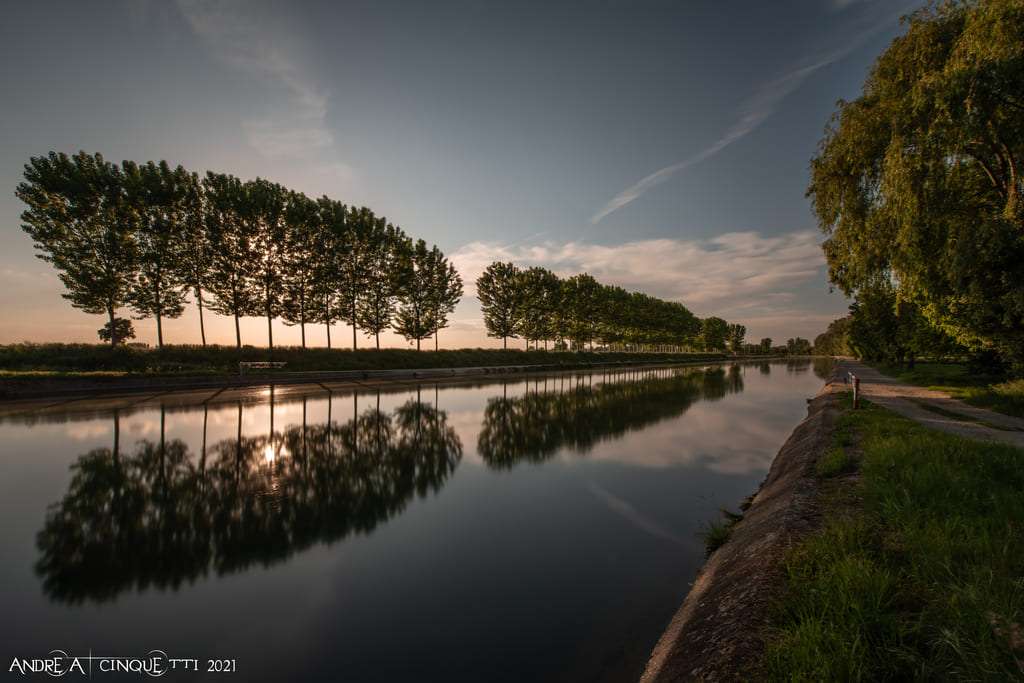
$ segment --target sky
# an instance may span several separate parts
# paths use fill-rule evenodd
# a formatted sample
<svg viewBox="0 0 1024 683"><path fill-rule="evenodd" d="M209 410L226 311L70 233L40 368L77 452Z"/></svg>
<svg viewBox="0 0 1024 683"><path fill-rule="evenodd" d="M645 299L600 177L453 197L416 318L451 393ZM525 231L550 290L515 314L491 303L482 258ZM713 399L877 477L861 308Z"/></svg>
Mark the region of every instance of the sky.
<svg viewBox="0 0 1024 683"><path fill-rule="evenodd" d="M499 346L485 334L472 283L493 259L546 266L563 275L587 271L599 280L682 302L701 317L716 315L746 325L748 341L814 336L847 310L848 301L829 289L818 229L807 199L808 166L838 100L856 98L873 60L901 30L899 17L921 4L904 0L541 0L323 1L205 0L35 0L6 7L0 43L0 342L93 341L104 320L70 307L54 269L38 259L19 219L23 206L13 194L29 158L54 152L99 152L111 161L163 159L201 173L210 170L273 180L295 190L369 207L413 236L439 245L461 271L467 295L440 336L441 347ZM184 316L163 325L167 343L198 343L198 317L191 305ZM208 340L233 344L233 321L207 314ZM243 320L243 343L265 344L265 321ZM299 329L277 325L275 344L298 344ZM155 343L155 323L135 321L139 341ZM320 325L306 330L309 344L325 345L325 331ZM352 340L344 325L332 330L332 339ZM408 346L401 338L387 334L384 345Z"/></svg>

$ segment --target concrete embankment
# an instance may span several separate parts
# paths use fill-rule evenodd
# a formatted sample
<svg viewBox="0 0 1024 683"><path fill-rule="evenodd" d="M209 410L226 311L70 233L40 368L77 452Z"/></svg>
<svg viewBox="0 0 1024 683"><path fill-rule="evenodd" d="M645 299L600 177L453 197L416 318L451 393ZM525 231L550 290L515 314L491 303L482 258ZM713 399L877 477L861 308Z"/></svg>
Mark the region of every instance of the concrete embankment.
<svg viewBox="0 0 1024 683"><path fill-rule="evenodd" d="M284 385L378 381L437 380L500 375L634 367L660 367L709 364L727 362L731 360L762 361L772 359L752 357L733 359L723 355L710 354L673 361L662 358L649 362L634 359L620 362L569 363L441 368L291 372L259 373L240 375L164 376L95 376L7 378L0 380L0 401L8 401L101 396L159 391L180 391L223 388L239 388L269 385Z"/></svg>
<svg viewBox="0 0 1024 683"><path fill-rule="evenodd" d="M818 527L820 520L817 502L819 484L815 476L815 464L830 445L845 387L838 370L809 404L807 417L797 426L775 458L767 476L742 519L732 529L729 540L711 556L697 576L685 600L654 649L642 679L645 683L699 680L749 680L754 677L764 649L763 637L769 611L783 583L781 563L787 550Z"/></svg>

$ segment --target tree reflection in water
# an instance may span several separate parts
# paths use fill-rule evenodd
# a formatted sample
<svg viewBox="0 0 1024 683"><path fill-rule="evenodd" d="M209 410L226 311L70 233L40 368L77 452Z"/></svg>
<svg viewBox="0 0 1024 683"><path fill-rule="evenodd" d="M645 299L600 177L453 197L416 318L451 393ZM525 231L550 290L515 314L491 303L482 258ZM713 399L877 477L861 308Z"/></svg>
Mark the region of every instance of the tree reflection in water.
<svg viewBox="0 0 1024 683"><path fill-rule="evenodd" d="M743 376L739 364L727 369L631 371L624 374L605 375L606 381L596 384L572 378L567 388L564 381L527 390L524 395L511 398L504 396L488 399L478 442L478 452L487 464L496 468L510 468L521 462L543 462L564 448L584 454L600 441L618 436L628 431L641 429L663 420L681 415L697 400L717 400L729 394L743 391Z"/></svg>
<svg viewBox="0 0 1024 683"><path fill-rule="evenodd" d="M127 589L177 588L214 570L218 575L241 570L256 563L268 566L318 542L334 542L354 533L366 532L400 512L414 495L438 490L454 470L462 457L462 444L443 412L414 398L390 414L380 411L379 405L360 414L354 398L354 416L345 423L306 424L303 399L303 423L278 432L271 427L265 436L242 436L242 406L239 402L237 436L206 447L207 408L204 404L203 439L197 458L180 439L165 441L165 410L161 408L160 441L141 440L130 453L121 453L119 417L115 412L113 448L97 448L77 458L67 494L50 508L37 542L41 555L36 565L46 594L59 602L108 601Z"/></svg>

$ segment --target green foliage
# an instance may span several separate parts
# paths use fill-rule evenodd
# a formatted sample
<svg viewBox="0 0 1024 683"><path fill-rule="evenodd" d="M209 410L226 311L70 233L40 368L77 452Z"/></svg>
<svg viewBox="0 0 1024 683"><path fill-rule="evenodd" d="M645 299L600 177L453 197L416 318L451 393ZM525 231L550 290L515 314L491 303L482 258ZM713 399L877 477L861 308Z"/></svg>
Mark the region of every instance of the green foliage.
<svg viewBox="0 0 1024 683"><path fill-rule="evenodd" d="M730 350L734 353L740 353L743 347L746 332L746 328L743 324L728 324L727 333L727 338Z"/></svg>
<svg viewBox="0 0 1024 683"><path fill-rule="evenodd" d="M853 355L850 338L851 316L832 321L826 331L815 338L813 346L814 353L818 355L845 356Z"/></svg>
<svg viewBox="0 0 1024 683"><path fill-rule="evenodd" d="M993 348L1016 363L1024 362L1024 226L1022 158L1024 150L1024 11L1019 0L979 0L971 2L937 2L911 16L906 34L896 39L875 64L859 99L841 103L813 164L809 191L820 226L829 237L824 244L831 280L846 293L857 295L881 279L894 283L901 301L913 302L927 320L969 348Z"/></svg>
<svg viewBox="0 0 1024 683"><path fill-rule="evenodd" d="M812 347L810 342L806 339L799 337L788 339L786 345L786 353L790 355L810 355L812 352Z"/></svg>
<svg viewBox="0 0 1024 683"><path fill-rule="evenodd" d="M853 471L856 466L856 462L851 458L846 449L841 446L835 446L827 451L819 460L816 464L815 470L817 475L822 478L828 478L838 476Z"/></svg>
<svg viewBox="0 0 1024 683"><path fill-rule="evenodd" d="M732 512L723 508L721 511L722 515L722 519L709 522L699 534L705 545L705 556L710 557L713 553L727 542L731 535L733 527L743 518L743 514Z"/></svg>
<svg viewBox="0 0 1024 683"><path fill-rule="evenodd" d="M488 336L503 339L503 347L507 347L507 339L518 335L521 318L521 310L520 273L517 267L511 263L494 262L488 266L476 281L477 297L481 304L484 323Z"/></svg>
<svg viewBox="0 0 1024 683"><path fill-rule="evenodd" d="M33 240L41 258L54 266L66 290L62 296L87 313L107 315L109 323L113 324L116 311L127 303L138 269L135 235L139 221L137 213L125 193L123 174L118 167L105 161L101 155L89 155L83 152L72 157L51 152L47 157L33 157L25 167L25 181L19 184L15 194L29 207L22 213L23 228Z"/></svg>
<svg viewBox="0 0 1024 683"><path fill-rule="evenodd" d="M1024 453L1012 447L966 440L927 429L870 404L844 418L858 435L862 453L859 509L828 511L825 528L795 548L786 559L787 589L775 615L765 659L766 674L774 680L1007 680L1020 678L1020 625L1024 616L1024 596L1018 580L1024 570L1024 500L1019 493L1024 483Z"/></svg>
<svg viewBox="0 0 1024 683"><path fill-rule="evenodd" d="M127 161L122 164L125 191L138 221L134 241L139 270L128 296L128 302L140 318L156 318L158 346L163 346L163 318L179 318L184 310L187 281L183 278L187 271L183 266L189 228L199 207L196 203L197 195L194 188L199 179L180 166L172 170L166 162L139 164Z"/></svg>
<svg viewBox="0 0 1024 683"><path fill-rule="evenodd" d="M102 341L110 343L115 346L124 343L128 340L136 337L132 323L129 319L121 318L116 318L112 321L109 321L101 328L97 332L98 336Z"/></svg>
<svg viewBox="0 0 1024 683"><path fill-rule="evenodd" d="M728 332L728 323L721 318L715 317L709 317L701 321L701 330L700 334L704 349L708 351L725 349Z"/></svg>

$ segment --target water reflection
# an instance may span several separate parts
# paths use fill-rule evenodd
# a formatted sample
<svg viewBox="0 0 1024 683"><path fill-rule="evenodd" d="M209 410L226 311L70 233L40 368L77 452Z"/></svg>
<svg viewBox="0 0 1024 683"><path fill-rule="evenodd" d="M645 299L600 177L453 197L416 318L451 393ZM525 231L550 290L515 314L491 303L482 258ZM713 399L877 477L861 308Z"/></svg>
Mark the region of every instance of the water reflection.
<svg viewBox="0 0 1024 683"><path fill-rule="evenodd" d="M176 590L211 573L221 575L279 562L315 544L336 542L353 534L369 533L379 524L399 514L414 497L438 491L452 475L462 458L463 446L446 412L417 395L391 410L380 410L380 391L373 405L360 407L366 395L353 394L348 419L337 419L329 390L325 422L307 421L307 394L290 394L285 402L303 410L286 427L275 426L275 389L269 388L269 423L261 435L243 434L243 421L254 404L250 397L226 403L231 437L207 444L210 400L185 406L180 398L159 404L159 430L125 447L121 435L121 420L140 406L113 409L113 443L79 455L71 466L71 481L62 499L50 506L35 542L39 553L35 568L48 598L69 603L112 600L124 591L152 588ZM735 364L726 368L638 370L547 376L525 381L525 392L510 397L507 384L484 405L475 444L482 461L493 469L509 469L522 462L542 462L565 450L585 455L598 444L682 415L698 400L713 401L744 391L743 367ZM202 410L202 436L190 447L184 440L165 437L168 413ZM788 373L807 373L811 361L803 359L786 364Z"/></svg>
<svg viewBox="0 0 1024 683"><path fill-rule="evenodd" d="M476 449L487 464L496 468L510 468L520 462L543 462L564 448L583 454L599 442L682 414L698 399L715 400L743 390L742 372L738 364L727 369L649 371L629 374L623 382L619 376L605 374L604 381L594 385L591 376L572 378L567 388L563 377L559 383L536 385L524 395L510 398L505 395L488 399Z"/></svg>
<svg viewBox="0 0 1024 683"><path fill-rule="evenodd" d="M268 566L318 542L333 542L354 533L370 532L377 524L399 513L413 496L437 490L455 469L462 456L462 444L443 411L413 398L390 413L379 410L379 403L345 422L305 423L274 431L272 403L270 428L266 435L247 437L242 434L243 404L237 403L237 437L206 446L207 409L204 405L203 439L198 454L191 453L183 440L165 440L165 410L161 410L160 440L141 440L127 453L121 453L119 415L115 411L113 447L93 449L77 458L65 498L50 507L36 542L41 555L35 567L48 597L62 602L106 601L129 589L178 588L211 572L224 575L258 563Z"/></svg>

